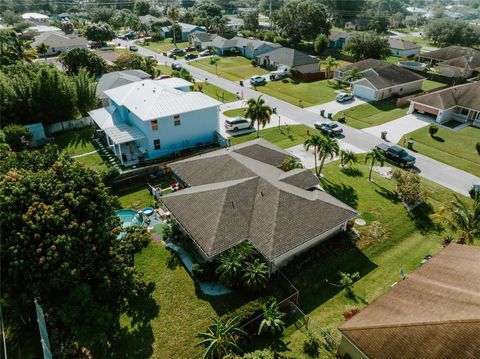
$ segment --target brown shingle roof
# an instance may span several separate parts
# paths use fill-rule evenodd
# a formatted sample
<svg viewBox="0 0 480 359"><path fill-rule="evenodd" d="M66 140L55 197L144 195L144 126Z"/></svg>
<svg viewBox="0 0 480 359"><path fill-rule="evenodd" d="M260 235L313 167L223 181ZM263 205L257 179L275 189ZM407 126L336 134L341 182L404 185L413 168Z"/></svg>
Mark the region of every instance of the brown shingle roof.
<svg viewBox="0 0 480 359"><path fill-rule="evenodd" d="M459 46L450 46L422 54L421 57L443 61L443 63L462 68L466 68L475 69L480 68L480 51L472 48Z"/></svg>
<svg viewBox="0 0 480 359"><path fill-rule="evenodd" d="M382 89L401 84L422 80L426 79L425 78L413 72L390 63L385 61L374 59L367 59L339 68L337 71L345 72L354 67L358 68L361 72L372 68L377 74L371 73L366 74L365 78L369 80L377 89Z"/></svg>
<svg viewBox="0 0 480 359"><path fill-rule="evenodd" d="M341 332L345 335L370 358L404 359L425 358L480 358L480 338L478 334L480 327L480 265L480 248L476 247L451 244L432 258L425 264L397 284L385 294L373 302L358 314L340 326Z"/></svg>
<svg viewBox="0 0 480 359"><path fill-rule="evenodd" d="M427 105L436 108L444 110L456 106L460 106L480 111L480 82L465 84L452 87L414 98L410 101Z"/></svg>
<svg viewBox="0 0 480 359"><path fill-rule="evenodd" d="M355 211L340 201L321 191L306 191L303 186L311 186L313 179L305 174L305 170L294 170L290 176L275 166L282 163L287 153L263 140L256 140L228 150L221 150L174 163L170 166L177 176L193 187L188 188L160 198L162 202L189 233L206 255L212 257L245 240L250 240L257 249L267 258L271 260L308 241L355 216ZM292 182L287 184L286 178Z"/></svg>

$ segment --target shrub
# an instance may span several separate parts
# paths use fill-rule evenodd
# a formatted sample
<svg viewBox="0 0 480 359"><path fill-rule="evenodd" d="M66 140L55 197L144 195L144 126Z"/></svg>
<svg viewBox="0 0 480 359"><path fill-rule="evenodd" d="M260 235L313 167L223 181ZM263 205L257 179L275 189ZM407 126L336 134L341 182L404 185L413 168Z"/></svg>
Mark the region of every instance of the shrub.
<svg viewBox="0 0 480 359"><path fill-rule="evenodd" d="M403 202L408 206L412 206L417 204L422 203L426 200L427 194L422 185L420 176L415 173L398 169L391 170L392 178L397 182L396 191Z"/></svg>
<svg viewBox="0 0 480 359"><path fill-rule="evenodd" d="M479 155L480 155L480 142L477 142L476 145L476 150Z"/></svg>
<svg viewBox="0 0 480 359"><path fill-rule="evenodd" d="M273 353L268 349L264 349L262 350L257 350L253 352L247 353L246 352L243 356L244 359L274 359L275 357Z"/></svg>
<svg viewBox="0 0 480 359"><path fill-rule="evenodd" d="M102 180L105 185L107 186L111 186L115 180L120 174L120 170L116 167L107 167L106 169L102 170L101 175Z"/></svg>
<svg viewBox="0 0 480 359"><path fill-rule="evenodd" d="M258 63L256 59L252 59L251 61L251 65L255 67L259 66L258 65Z"/></svg>
<svg viewBox="0 0 480 359"><path fill-rule="evenodd" d="M221 319L224 323L238 316L240 323L244 323L250 320L259 315L263 312L263 306L271 303L276 299L272 296L264 296L266 297L261 297L247 303L223 315L222 315Z"/></svg>
<svg viewBox="0 0 480 359"><path fill-rule="evenodd" d="M360 309L358 308L353 308L349 310L344 312L343 315L344 319L347 320L351 319L352 317L360 312Z"/></svg>
<svg viewBox="0 0 480 359"><path fill-rule="evenodd" d="M475 186L472 186L472 187L469 192L470 197L473 199L475 199L477 196L480 197L480 192L477 191Z"/></svg>
<svg viewBox="0 0 480 359"><path fill-rule="evenodd" d="M28 142L32 139L32 135L29 130L25 127L20 125L13 124L6 126L3 130L4 137L5 141L10 147L14 151L20 151L24 149L28 146Z"/></svg>
<svg viewBox="0 0 480 359"><path fill-rule="evenodd" d="M430 125L429 128L429 133L431 137L435 137L434 136L438 131L439 130L438 126L434 125Z"/></svg>
<svg viewBox="0 0 480 359"><path fill-rule="evenodd" d="M443 245L446 246L450 244L453 240L453 237L449 235L448 235L444 237L443 241Z"/></svg>
<svg viewBox="0 0 480 359"><path fill-rule="evenodd" d="M195 263L192 266L192 274L195 279L202 280L204 275L204 270L201 264Z"/></svg>
<svg viewBox="0 0 480 359"><path fill-rule="evenodd" d="M320 341L312 332L308 331L306 335L307 337L304 342L303 345L303 351L307 356L315 358L319 356L320 350Z"/></svg>
<svg viewBox="0 0 480 359"><path fill-rule="evenodd" d="M353 293L352 288L355 279L359 278L360 276L359 272L349 273L343 272L339 272L340 280L339 279L339 284L344 287L347 294L350 295Z"/></svg>

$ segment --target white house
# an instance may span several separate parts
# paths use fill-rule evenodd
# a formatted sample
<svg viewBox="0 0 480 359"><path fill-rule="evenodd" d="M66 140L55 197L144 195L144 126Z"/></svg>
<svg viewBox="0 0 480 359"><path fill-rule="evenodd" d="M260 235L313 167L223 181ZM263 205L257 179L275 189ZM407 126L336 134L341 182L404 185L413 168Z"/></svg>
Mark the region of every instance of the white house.
<svg viewBox="0 0 480 359"><path fill-rule="evenodd" d="M334 79L338 81L342 82L346 72L354 68L359 69L364 77L351 83L354 95L370 101L378 101L393 96L401 96L421 90L425 78L413 72L395 65L388 62L374 59L367 59L339 68L334 71Z"/></svg>
<svg viewBox="0 0 480 359"><path fill-rule="evenodd" d="M389 47L392 55L400 57L411 57L415 56L420 55L421 50L421 46L413 42L407 41L400 38L389 38L388 41Z"/></svg>
<svg viewBox="0 0 480 359"><path fill-rule="evenodd" d="M33 49L34 48L42 43L48 44L48 49L46 55L49 56L60 54L76 48L81 48L88 49L88 43L87 39L76 34L71 34L67 35L62 32L45 32L35 37L35 38L31 45Z"/></svg>
<svg viewBox="0 0 480 359"><path fill-rule="evenodd" d="M209 47L213 47L213 39L214 39L219 35L203 32L195 32L189 35L189 44L199 50L204 50L208 48Z"/></svg>
<svg viewBox="0 0 480 359"><path fill-rule="evenodd" d="M178 79L167 80L145 80L128 84L105 91L109 103L108 107L95 110L89 113L97 128L98 132L104 139L107 144L124 165L131 165L140 162L170 155L187 149L209 144L216 143L219 130L219 102L200 92L185 92L176 88L189 89L191 84L184 80Z"/></svg>

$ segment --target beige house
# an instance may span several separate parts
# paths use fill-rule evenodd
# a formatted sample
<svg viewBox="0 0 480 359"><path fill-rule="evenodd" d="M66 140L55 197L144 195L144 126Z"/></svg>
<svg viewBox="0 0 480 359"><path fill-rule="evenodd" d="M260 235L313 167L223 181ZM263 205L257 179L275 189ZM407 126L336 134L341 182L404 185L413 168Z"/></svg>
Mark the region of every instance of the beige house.
<svg viewBox="0 0 480 359"><path fill-rule="evenodd" d="M450 244L412 273L396 284L387 292L339 327L342 336L338 352L339 356L345 359L480 359L480 279L480 247Z"/></svg>
<svg viewBox="0 0 480 359"><path fill-rule="evenodd" d="M205 260L212 260L217 256L241 242L248 241L260 252L269 264L270 271L274 271L302 252L314 246L346 228L346 223L356 216L356 211L319 188L318 178L308 169L294 169L286 172L279 168L289 153L262 139L258 139L239 145L173 163L169 165L175 176L186 188L158 198L192 240Z"/></svg>
<svg viewBox="0 0 480 359"><path fill-rule="evenodd" d="M419 61L426 63L440 74L447 77L462 78L468 78L480 73L480 51L472 48L457 46L450 46L444 48L426 53L419 56Z"/></svg>
<svg viewBox="0 0 480 359"><path fill-rule="evenodd" d="M453 120L465 123L470 123L477 127L480 127L480 82L477 82L451 87L411 99L408 113L418 112L432 115L437 123L444 123Z"/></svg>
<svg viewBox="0 0 480 359"><path fill-rule="evenodd" d="M195 32L189 35L189 44L199 50L204 50L210 47L213 47L213 39L214 39L219 35L203 32Z"/></svg>
<svg viewBox="0 0 480 359"><path fill-rule="evenodd" d="M339 68L334 71L334 79L343 83L345 74L354 67L362 72L363 76L361 79L351 82L353 88L352 93L356 96L371 101L376 101L388 98L394 96L400 96L420 91L425 78L413 72L385 61L373 59L367 59Z"/></svg>

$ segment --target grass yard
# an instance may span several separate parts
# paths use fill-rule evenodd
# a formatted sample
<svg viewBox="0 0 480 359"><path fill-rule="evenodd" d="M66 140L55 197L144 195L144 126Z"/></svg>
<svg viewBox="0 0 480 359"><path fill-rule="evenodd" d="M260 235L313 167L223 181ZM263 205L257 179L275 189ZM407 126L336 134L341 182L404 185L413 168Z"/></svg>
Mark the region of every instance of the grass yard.
<svg viewBox="0 0 480 359"><path fill-rule="evenodd" d="M171 38L169 38L159 41L149 41L147 45L140 42L139 45L146 48L158 53L168 52L169 51L175 47ZM177 41L177 48L183 49L189 45L188 41Z"/></svg>
<svg viewBox="0 0 480 359"><path fill-rule="evenodd" d="M215 85L209 83L201 82L195 82L194 89L199 92L199 85L201 88L201 92L219 101L224 103L237 101L238 100L236 95L221 88Z"/></svg>
<svg viewBox="0 0 480 359"><path fill-rule="evenodd" d="M170 76L173 70L172 70L171 66L163 65L164 64L160 64L158 65L157 66L157 70L161 71L160 72L157 76L164 75Z"/></svg>
<svg viewBox="0 0 480 359"><path fill-rule="evenodd" d="M286 125L284 126L276 127L260 130L260 137L276 145L281 148L287 148L301 144L308 138L307 132L316 130L304 125ZM230 138L231 144L232 145L243 143L251 140L256 139L257 134L256 131L251 133Z"/></svg>
<svg viewBox="0 0 480 359"><path fill-rule="evenodd" d="M336 85L332 82L325 80L310 82L303 82L289 78L282 80L269 82L264 86L258 86L257 90L261 92L297 106L307 107L328 102L334 100L336 96Z"/></svg>
<svg viewBox="0 0 480 359"><path fill-rule="evenodd" d="M447 86L446 84L431 80L425 80L423 83L422 87L422 91L427 91Z"/></svg>
<svg viewBox="0 0 480 359"><path fill-rule="evenodd" d="M239 108L235 109L229 110L223 112L223 116L224 115L228 117L232 117L243 116L245 115L245 108Z"/></svg>
<svg viewBox="0 0 480 359"><path fill-rule="evenodd" d="M412 132L406 135L407 139L411 137L415 141L414 148L418 152L434 159L478 176L480 176L480 157L475 148L476 143L480 141L480 129L472 127L467 127L458 131L453 131L440 127L435 137L431 137L428 132L429 126L428 126Z"/></svg>
<svg viewBox="0 0 480 359"><path fill-rule="evenodd" d="M135 188L123 194L118 196L120 203L122 208L129 209L133 209L137 210L142 209L146 207L150 207L153 199L146 185L139 188Z"/></svg>
<svg viewBox="0 0 480 359"><path fill-rule="evenodd" d="M249 60L240 56L235 57L218 57L219 61L217 62L217 66L210 64L210 58L206 58L190 62L190 65L209 72L216 75L218 70L218 77L219 76L232 81L244 80L248 80L251 76L268 74L268 71L262 68L252 66Z"/></svg>
<svg viewBox="0 0 480 359"><path fill-rule="evenodd" d="M340 117L345 117L347 125L359 129L375 126L391 121L406 115L408 106L404 106L399 108L396 107L396 99L388 99L384 100L365 104L349 108L334 115L334 119L338 119Z"/></svg>
<svg viewBox="0 0 480 359"><path fill-rule="evenodd" d="M422 37L408 36L404 36L406 37L402 37L403 40L413 42L417 44L417 45L429 47L438 47L429 41L429 40Z"/></svg>

